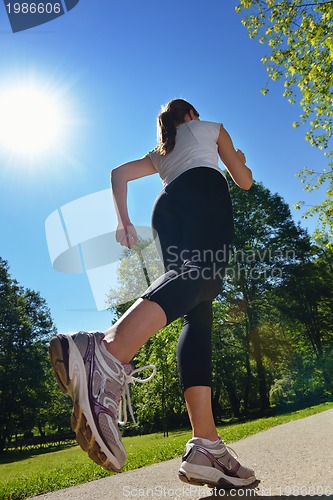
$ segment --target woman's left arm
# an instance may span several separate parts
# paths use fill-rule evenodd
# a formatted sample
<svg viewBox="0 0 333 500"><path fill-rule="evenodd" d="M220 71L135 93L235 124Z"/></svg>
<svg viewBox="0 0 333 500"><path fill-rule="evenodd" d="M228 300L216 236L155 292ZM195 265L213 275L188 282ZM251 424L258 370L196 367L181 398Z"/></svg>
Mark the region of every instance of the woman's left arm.
<svg viewBox="0 0 333 500"><path fill-rule="evenodd" d="M153 174L157 172L152 162L148 156L143 157L143 158L120 165L111 171L111 183L113 198L118 220L118 225L116 233L116 240L122 245L131 248L137 243L138 239L136 231L129 217L127 205L127 184L129 181Z"/></svg>

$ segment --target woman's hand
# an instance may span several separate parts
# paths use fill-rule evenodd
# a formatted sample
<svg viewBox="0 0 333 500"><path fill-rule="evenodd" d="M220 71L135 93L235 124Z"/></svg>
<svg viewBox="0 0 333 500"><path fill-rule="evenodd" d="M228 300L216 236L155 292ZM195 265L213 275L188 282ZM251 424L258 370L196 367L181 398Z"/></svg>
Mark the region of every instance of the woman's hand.
<svg viewBox="0 0 333 500"><path fill-rule="evenodd" d="M241 161L245 164L246 164L246 158L244 153L239 149L237 149L236 152L236 154Z"/></svg>
<svg viewBox="0 0 333 500"><path fill-rule="evenodd" d="M131 223L125 226L123 224L119 223L116 230L116 241L120 243L120 245L125 246L130 249L132 249L138 241L138 238L137 233L135 227Z"/></svg>

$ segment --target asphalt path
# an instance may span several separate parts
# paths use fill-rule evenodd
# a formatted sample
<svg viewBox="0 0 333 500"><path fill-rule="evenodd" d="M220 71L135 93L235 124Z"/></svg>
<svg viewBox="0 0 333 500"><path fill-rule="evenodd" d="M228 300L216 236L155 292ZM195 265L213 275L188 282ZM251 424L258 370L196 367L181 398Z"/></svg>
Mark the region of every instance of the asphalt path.
<svg viewBox="0 0 333 500"><path fill-rule="evenodd" d="M161 498L159 499L178 498L196 500L228 497L239 498L251 498L255 496L280 497L307 497L316 500L329 497L333 500L333 409L299 420L280 425L241 440L231 445L238 455L242 464L254 467L258 481L254 484L243 489L217 490L185 484L178 479L178 469L181 462L179 458L131 471L122 473L84 484L33 498L37 500L116 500Z"/></svg>

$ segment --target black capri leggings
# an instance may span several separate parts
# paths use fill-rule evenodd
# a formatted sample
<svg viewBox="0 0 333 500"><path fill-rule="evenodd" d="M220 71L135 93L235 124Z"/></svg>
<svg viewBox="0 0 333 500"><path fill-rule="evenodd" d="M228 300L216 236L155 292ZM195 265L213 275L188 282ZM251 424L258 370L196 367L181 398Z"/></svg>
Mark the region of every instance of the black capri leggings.
<svg viewBox="0 0 333 500"><path fill-rule="evenodd" d="M179 176L160 193L154 205L152 219L152 226L157 235L155 240L165 268L165 273L148 288L142 297L158 303L165 312L168 325L178 317L184 316L184 325L178 341L177 352L178 370L183 391L192 386L212 386L212 358L211 337L213 317L212 312L212 301L220 291L229 256L230 246L233 234L233 220L231 203L227 181L221 173L211 168L199 167L188 170Z"/></svg>

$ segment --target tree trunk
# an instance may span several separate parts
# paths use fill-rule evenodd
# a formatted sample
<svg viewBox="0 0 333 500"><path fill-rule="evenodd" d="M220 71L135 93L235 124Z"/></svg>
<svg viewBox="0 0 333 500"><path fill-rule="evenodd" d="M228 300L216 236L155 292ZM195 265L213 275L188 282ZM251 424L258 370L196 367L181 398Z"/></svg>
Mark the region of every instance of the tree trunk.
<svg viewBox="0 0 333 500"><path fill-rule="evenodd" d="M218 365L218 369L219 377L223 383L227 392L230 405L234 416L237 417L240 415L240 400L236 392L233 382L232 378L230 377L230 373L227 373L224 367L223 362L223 358L220 358ZM219 400L221 391L219 387L214 397L213 401L215 404L215 408L219 408ZM221 343L221 339L222 331L220 330L219 335L219 339ZM222 344L220 350L222 352Z"/></svg>
<svg viewBox="0 0 333 500"><path fill-rule="evenodd" d="M251 332L251 336L254 352L254 357L256 362L258 379L258 386L260 401L260 410L263 411L267 410L270 406L269 402L269 398L267 393L267 389L265 369L263 364L262 357L260 337L257 328Z"/></svg>
<svg viewBox="0 0 333 500"><path fill-rule="evenodd" d="M258 329L258 316L257 311L248 306L247 313L248 314L250 338L252 342L253 348L253 353L257 368L258 382L258 387L260 402L260 411L265 411L270 407L266 381L266 375L264 366L262 358L261 341Z"/></svg>
<svg viewBox="0 0 333 500"><path fill-rule="evenodd" d="M227 392L232 412L235 417L239 417L240 413L240 401L232 384L230 380L226 379L223 380Z"/></svg>
<svg viewBox="0 0 333 500"><path fill-rule="evenodd" d="M37 425L38 429L39 432L41 437L45 437L45 432L40 424Z"/></svg>
<svg viewBox="0 0 333 500"><path fill-rule="evenodd" d="M250 387L251 387L252 377L250 362L250 339L249 324L247 320L246 322L246 357L245 361L246 371L246 382L244 390L243 401L243 406L245 410L248 409L249 405Z"/></svg>

